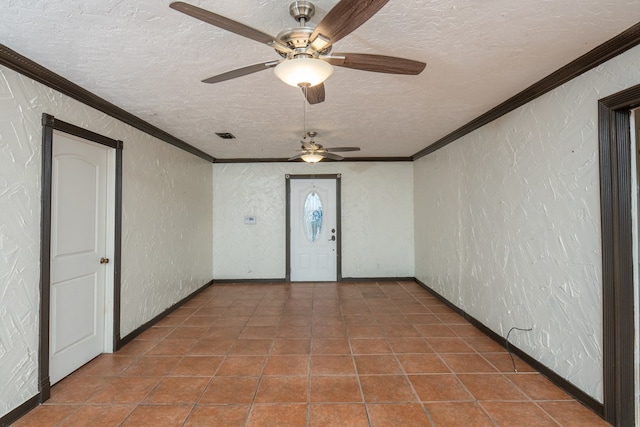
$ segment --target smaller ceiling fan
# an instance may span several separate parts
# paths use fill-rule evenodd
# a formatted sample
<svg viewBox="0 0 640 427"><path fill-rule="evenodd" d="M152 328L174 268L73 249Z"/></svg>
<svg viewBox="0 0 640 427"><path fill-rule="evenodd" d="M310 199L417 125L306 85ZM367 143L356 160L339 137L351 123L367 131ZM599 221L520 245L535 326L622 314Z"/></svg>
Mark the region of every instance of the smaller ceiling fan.
<svg viewBox="0 0 640 427"><path fill-rule="evenodd" d="M301 153L288 159L289 161L301 159L308 163L316 163L324 158L334 160L343 160L344 157L332 153L341 152L360 151L360 147L340 147L326 148L321 144L315 142L314 139L318 133L314 131L310 131L305 133L303 140L301 140L301 149L299 150Z"/></svg>
<svg viewBox="0 0 640 427"><path fill-rule="evenodd" d="M215 13L181 1L172 2L169 6L173 9L212 25L264 44L273 48L281 58L236 69L202 80L206 83L216 83L273 68L276 76L289 85L301 87L310 105L325 101L325 90L323 82L333 73L333 65L365 71L394 74L417 75L423 71L426 64L417 60L373 54L351 53L330 53L333 44L349 34L373 17L389 0L341 0L324 16L316 27L307 26L308 21L312 18L315 12L315 7L310 1L298 0L290 4L290 14L298 23L297 27L284 30L275 37Z"/></svg>

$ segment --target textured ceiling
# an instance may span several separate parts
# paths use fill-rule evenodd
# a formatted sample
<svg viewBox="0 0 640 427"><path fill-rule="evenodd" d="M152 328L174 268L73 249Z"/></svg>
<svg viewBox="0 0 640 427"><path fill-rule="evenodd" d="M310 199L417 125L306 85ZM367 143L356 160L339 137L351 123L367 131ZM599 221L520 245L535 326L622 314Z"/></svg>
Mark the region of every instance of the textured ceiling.
<svg viewBox="0 0 640 427"><path fill-rule="evenodd" d="M563 66L640 21L640 2L636 0L390 0L373 18L334 45L334 51L399 56L426 62L428 67L418 76L400 76L337 68L326 84L326 102L307 107L307 129L320 132L316 140L326 146L361 146L362 152L347 153L349 157L403 157L412 155ZM3 0L0 22L0 40L6 46L114 104L216 158L285 158L296 154L303 129L303 96L300 90L284 84L269 70L208 86L199 80L233 69L280 58L270 47L211 26L167 7L171 0ZM283 29L297 25L288 13L290 0L194 0L189 2L275 36ZM338 1L317 0L313 27ZM232 132L236 140L221 140L214 132Z"/></svg>

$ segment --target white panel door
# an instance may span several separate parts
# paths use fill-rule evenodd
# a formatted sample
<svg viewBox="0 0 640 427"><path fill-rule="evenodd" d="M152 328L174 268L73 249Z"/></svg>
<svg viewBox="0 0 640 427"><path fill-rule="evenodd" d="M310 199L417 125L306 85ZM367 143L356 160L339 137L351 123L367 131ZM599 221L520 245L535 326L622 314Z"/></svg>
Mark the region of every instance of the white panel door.
<svg viewBox="0 0 640 427"><path fill-rule="evenodd" d="M290 277L291 281L337 281L337 240L336 179L290 179Z"/></svg>
<svg viewBox="0 0 640 427"><path fill-rule="evenodd" d="M101 258L106 256L106 224L108 148L79 139L69 135L55 132L53 142L52 183L50 323L50 378L52 385L103 352L104 346L105 289L106 265L101 263Z"/></svg>

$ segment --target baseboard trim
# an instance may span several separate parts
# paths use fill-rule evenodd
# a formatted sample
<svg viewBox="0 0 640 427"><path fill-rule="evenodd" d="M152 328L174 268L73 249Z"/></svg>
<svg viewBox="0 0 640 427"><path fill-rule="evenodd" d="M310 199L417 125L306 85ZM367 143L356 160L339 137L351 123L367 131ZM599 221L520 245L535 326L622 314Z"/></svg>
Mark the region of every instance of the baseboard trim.
<svg viewBox="0 0 640 427"><path fill-rule="evenodd" d="M244 284L259 283L257 284L271 283L286 282L286 278L272 278L270 279L214 279L212 282L217 285L222 284L236 284L240 283ZM378 282L397 281L415 281L415 277L369 277L365 278L357 277L345 277L335 282L369 282L374 281ZM309 283L323 283L321 282L306 282ZM306 283L304 282L291 282L294 283Z"/></svg>
<svg viewBox="0 0 640 427"><path fill-rule="evenodd" d="M604 405L597 401L577 387L514 345L509 343L509 350L538 371L556 385L560 387L577 400L600 416L604 417ZM186 302L200 293L210 286L227 283L257 283L284 282L284 279L236 279L228 280L212 279L200 288L173 305L117 341L116 350L128 343L178 308ZM505 339L493 331L469 314L455 305L436 291L415 277L384 277L382 278L343 278L343 281L354 282L379 281L413 281L483 332L487 336L506 349ZM37 394L19 406L0 418L0 427L6 427L13 423L33 409L39 406L41 395Z"/></svg>
<svg viewBox="0 0 640 427"><path fill-rule="evenodd" d="M30 411L39 406L40 402L40 394L37 394L19 406L9 412L0 418L0 427L5 427L10 425L15 422L20 418L25 415Z"/></svg>
<svg viewBox="0 0 640 427"><path fill-rule="evenodd" d="M271 283L286 282L286 278L272 278L270 279L215 279L211 282L216 285L225 284L260 284Z"/></svg>
<svg viewBox="0 0 640 427"><path fill-rule="evenodd" d="M604 418L604 405L596 400L574 385L532 357L522 350L510 343L508 349L555 384L560 387L577 400L600 416ZM479 329L490 338L506 349L506 343L505 338L499 335L463 310L455 305L443 296L415 277L413 280L420 286L433 295L439 300Z"/></svg>
<svg viewBox="0 0 640 427"><path fill-rule="evenodd" d="M211 280L198 289L181 300L177 302L153 318L132 331L124 337L121 338L116 341L116 346L115 351L119 350L125 345L133 340L148 329L174 311L186 302L200 293L213 284L215 280Z"/></svg>
<svg viewBox="0 0 640 427"><path fill-rule="evenodd" d="M186 302L200 293L214 283L212 279L204 285L178 302L174 304L152 319L134 330L124 337L116 340L116 347L114 351L118 350L155 324L156 323L178 308ZM8 426L35 408L46 399L41 392L36 395L0 418L0 427Z"/></svg>
<svg viewBox="0 0 640 427"><path fill-rule="evenodd" d="M371 277L367 278L353 277L343 277L341 282L372 282L370 281L379 282L402 281L409 281L413 282L415 279L412 277Z"/></svg>

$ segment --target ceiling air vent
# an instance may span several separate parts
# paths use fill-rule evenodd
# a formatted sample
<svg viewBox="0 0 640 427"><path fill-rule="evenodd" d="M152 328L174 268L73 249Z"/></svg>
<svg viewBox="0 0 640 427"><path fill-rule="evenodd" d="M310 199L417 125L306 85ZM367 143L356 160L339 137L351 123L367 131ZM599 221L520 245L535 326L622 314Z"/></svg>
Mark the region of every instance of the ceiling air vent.
<svg viewBox="0 0 640 427"><path fill-rule="evenodd" d="M227 132L216 132L216 136L217 134L220 138L230 140L228 139L233 139L237 138L231 133Z"/></svg>

